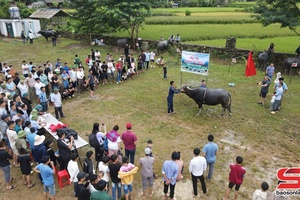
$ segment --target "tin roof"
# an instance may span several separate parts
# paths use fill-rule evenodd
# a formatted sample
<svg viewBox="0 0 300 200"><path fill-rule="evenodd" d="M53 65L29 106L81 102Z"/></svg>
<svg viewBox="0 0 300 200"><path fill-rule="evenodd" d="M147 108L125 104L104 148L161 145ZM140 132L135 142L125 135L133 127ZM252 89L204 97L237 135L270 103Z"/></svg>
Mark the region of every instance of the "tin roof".
<svg viewBox="0 0 300 200"><path fill-rule="evenodd" d="M53 17L65 17L70 16L69 14L60 9L39 9L28 17L31 17L29 18L45 19L49 19Z"/></svg>

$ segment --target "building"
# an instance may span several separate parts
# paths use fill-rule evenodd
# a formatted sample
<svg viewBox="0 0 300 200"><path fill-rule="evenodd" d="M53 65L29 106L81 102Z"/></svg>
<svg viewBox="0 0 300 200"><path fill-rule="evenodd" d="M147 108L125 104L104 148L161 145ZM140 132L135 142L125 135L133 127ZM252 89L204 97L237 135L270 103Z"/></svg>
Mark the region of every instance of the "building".
<svg viewBox="0 0 300 200"><path fill-rule="evenodd" d="M28 35L29 31L30 31L38 36L40 36L36 33L41 30L40 21L35 19L0 19L0 31L1 35L5 35L4 36L13 38L14 37L21 37L22 30L25 33L23 34Z"/></svg>

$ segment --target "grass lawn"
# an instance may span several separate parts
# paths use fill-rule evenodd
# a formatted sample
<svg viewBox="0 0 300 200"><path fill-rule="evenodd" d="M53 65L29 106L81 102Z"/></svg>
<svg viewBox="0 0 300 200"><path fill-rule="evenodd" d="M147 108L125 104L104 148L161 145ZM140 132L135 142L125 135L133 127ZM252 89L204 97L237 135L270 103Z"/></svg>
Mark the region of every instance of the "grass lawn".
<svg viewBox="0 0 300 200"><path fill-rule="evenodd" d="M258 50L262 50L267 49L272 41L275 45L275 50L276 52L295 53L295 49L298 47L299 39L298 37L276 37L272 38L266 38L262 39L254 38L237 38L236 44L236 48L247 49ZM192 44L196 44L212 46L223 47L225 46L226 40L222 39L218 39L216 40L204 40L187 42L185 43Z"/></svg>
<svg viewBox="0 0 300 200"><path fill-rule="evenodd" d="M230 61L220 61L212 57L208 77L187 73L181 74L177 57L167 54L163 54L168 66L168 80L162 79L163 71L159 68L151 69L139 76L125 83L100 86L95 91L96 98L90 99L88 93L77 95L72 99L63 102L63 110L67 117L62 120L86 139L91 130L94 122L106 123L109 131L116 123L120 126L120 133L124 132L126 122L132 122L134 131L138 137L136 161L142 156L148 139L152 139L154 143L153 151L156 158L155 173L160 176L161 167L164 160L169 159L172 151L180 151L185 164L184 180L176 184L175 197L181 200L192 200L192 186L188 166L189 160L193 157L192 152L193 148L198 147L202 148L207 141L207 134L214 134L219 150L212 181L208 183L209 195L200 199L215 200L222 199L228 183L229 164L234 162L236 155L244 156L244 166L247 171L244 182L240 190L240 199L250 199L255 189L259 188L262 181L267 181L270 185L270 190L274 190L277 182L276 177L276 171L281 167L291 166L296 167L300 160L299 143L299 107L300 101L299 94L300 77L293 77L290 84L288 76L286 79L289 89L283 100L283 109L274 115L270 114L268 110L270 98L269 97L265 106L257 105L259 89L256 83L262 79L262 72L259 71L257 76L246 78L243 74L245 68L244 64L236 64L228 75L228 65ZM107 52L111 52L117 59L120 53L113 50L117 48L107 47L93 47L80 42L66 39L60 39L60 43L54 48L41 37L39 41L35 40L33 45L28 44L23 45L20 40L5 39L1 41L0 58L1 62L7 62L20 69L21 60L32 61L36 65L41 64L48 60L54 61L58 58L71 64L76 53L83 61L92 48L100 50L102 60ZM226 116L220 117L221 107L217 106L212 107L204 106L204 112L199 116L195 116L198 110L196 104L184 94L177 94L174 98L174 107L177 113L171 117L167 115L166 100L170 80L174 80L179 88L180 82L198 87L203 79L207 79L208 88L223 88L229 91L232 97L232 117ZM20 170L12 167L12 172L18 186L13 192L4 190L3 182L0 183L2 199L15 199L19 197L37 199L42 199L42 187L39 183L35 172L32 176L37 185L29 190L22 184ZM72 199L72 186L67 186L59 190L57 185L57 199ZM139 173L135 175L133 199L140 200L141 188L141 177ZM159 177L154 184L154 199L161 199L163 185ZM91 148L87 146L79 150L81 157ZM228 87L228 83L236 83L236 87ZM4 180L1 172L0 179Z"/></svg>
<svg viewBox="0 0 300 200"><path fill-rule="evenodd" d="M190 10L192 13L193 16L193 13L210 12L235 12L235 11L239 12L245 10L243 9L232 7L180 7L178 8L156 8L151 10L152 13L185 13L186 10Z"/></svg>
<svg viewBox="0 0 300 200"><path fill-rule="evenodd" d="M182 13L176 14L176 16L155 16L147 18L145 22L147 25L154 24L162 24L160 25L169 24L208 24L212 23L217 24L225 24L237 23L242 24L247 22L248 23L254 23L257 21L253 18L251 18L251 14L249 13L242 12L236 13L232 12L228 13L220 12L215 13L211 12L212 13L196 13L191 16L186 16Z"/></svg>

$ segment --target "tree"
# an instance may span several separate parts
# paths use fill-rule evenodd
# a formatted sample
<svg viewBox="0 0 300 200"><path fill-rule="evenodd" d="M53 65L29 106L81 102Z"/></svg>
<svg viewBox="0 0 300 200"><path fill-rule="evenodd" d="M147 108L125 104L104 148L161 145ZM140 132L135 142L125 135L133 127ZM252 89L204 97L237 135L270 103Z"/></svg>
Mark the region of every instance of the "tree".
<svg viewBox="0 0 300 200"><path fill-rule="evenodd" d="M92 40L91 35L97 33L97 29L99 21L97 18L97 9L96 11L97 5L96 6L97 1L95 0L73 0L72 3L72 7L75 8L76 12L74 12L72 16L76 21L75 25L74 26L75 32L82 33L88 33L89 35L90 40Z"/></svg>
<svg viewBox="0 0 300 200"><path fill-rule="evenodd" d="M107 25L113 32L119 30L127 30L129 34L133 44L134 44L134 38L138 38L139 30L146 17L150 15L150 3L144 0L107 0L99 2L101 7L100 11Z"/></svg>
<svg viewBox="0 0 300 200"><path fill-rule="evenodd" d="M298 5L299 7L300 0L258 0L253 8L253 12L259 14L259 15L252 16L257 19L265 26L276 23L280 23L282 28L288 27L289 29L293 31L298 35L300 35L297 31L296 29L300 24L300 13Z"/></svg>

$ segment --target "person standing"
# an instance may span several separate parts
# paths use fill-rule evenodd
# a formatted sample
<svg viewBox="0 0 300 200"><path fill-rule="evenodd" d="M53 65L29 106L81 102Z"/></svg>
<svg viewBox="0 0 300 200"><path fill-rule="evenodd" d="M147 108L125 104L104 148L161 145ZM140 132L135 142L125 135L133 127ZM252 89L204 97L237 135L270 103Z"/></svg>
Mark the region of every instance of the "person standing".
<svg viewBox="0 0 300 200"><path fill-rule="evenodd" d="M26 37L24 31L22 31L21 34L21 38L23 42L24 45L26 42Z"/></svg>
<svg viewBox="0 0 300 200"><path fill-rule="evenodd" d="M57 145L59 152L60 166L60 170L62 170L67 169L68 163L70 160L71 148L72 150L74 139L72 135L70 138L70 142L68 143L64 140L65 138L65 133L63 132L58 132L57 135L59 139L57 141Z"/></svg>
<svg viewBox="0 0 300 200"><path fill-rule="evenodd" d="M263 82L258 82L257 84L261 87L260 96L261 97L259 102L257 103L260 104L264 105L268 91L270 83L268 75L265 75L262 81Z"/></svg>
<svg viewBox="0 0 300 200"><path fill-rule="evenodd" d="M154 62L155 60L155 51L151 51L150 54L150 60L151 64L150 67L153 68L151 67L155 68Z"/></svg>
<svg viewBox="0 0 300 200"><path fill-rule="evenodd" d="M174 81L170 81L170 83L169 92L167 97L168 109L168 115L175 114L173 107L173 100L174 94L180 93L180 90L176 89L175 88L175 83Z"/></svg>
<svg viewBox="0 0 300 200"><path fill-rule="evenodd" d="M84 77L84 72L82 67L79 67L77 72L76 73L77 81L78 87L77 85L78 89L78 93L82 93L83 91L83 83L84 85L83 81Z"/></svg>
<svg viewBox="0 0 300 200"><path fill-rule="evenodd" d="M25 60L24 61L23 59L22 64L21 66L23 75L26 79L28 77L29 69L28 65L27 65Z"/></svg>
<svg viewBox="0 0 300 200"><path fill-rule="evenodd" d="M165 197L166 200L168 197L167 195L169 187L170 185L170 200L174 200L174 193L176 182L176 178L178 175L178 170L179 170L178 166L175 161L179 158L178 152L173 152L171 156L171 160L169 160L165 161L163 165L162 170L164 185L164 190L163 190Z"/></svg>
<svg viewBox="0 0 300 200"><path fill-rule="evenodd" d="M52 40L52 44L54 48L56 46L56 42L57 38L56 34L53 33L51 38Z"/></svg>
<svg viewBox="0 0 300 200"><path fill-rule="evenodd" d="M29 30L28 36L30 40L30 44L33 44L33 40L35 37L34 33L33 33L30 31Z"/></svg>
<svg viewBox="0 0 300 200"><path fill-rule="evenodd" d="M167 66L164 64L162 64L163 70L163 78L166 79L167 79Z"/></svg>
<svg viewBox="0 0 300 200"><path fill-rule="evenodd" d="M120 171L121 165L118 161L118 156L116 154L112 154L110 157L111 162L108 166L108 170L107 172L110 178L111 178L112 186L112 199L114 200L121 199L121 180L122 179L118 178L118 172ZM118 197L117 199L116 193L118 193Z"/></svg>
<svg viewBox="0 0 300 200"><path fill-rule="evenodd" d="M94 98L94 85L95 83L93 74L93 70L89 70L88 81L87 82L89 83L90 91L90 97L93 98Z"/></svg>
<svg viewBox="0 0 300 200"><path fill-rule="evenodd" d="M208 176L206 178L207 181L210 181L211 178L214 170L214 165L216 160L216 156L217 154L218 148L217 144L213 142L214 138L215 137L211 134L209 135L208 136L208 141L209 141L203 148L202 152L204 153L204 157L206 158L207 165L209 168Z"/></svg>
<svg viewBox="0 0 300 200"><path fill-rule="evenodd" d="M41 92L38 97L38 101L41 106L43 107L43 112L47 112L48 110L48 99L46 94L46 90L45 87L41 87Z"/></svg>
<svg viewBox="0 0 300 200"><path fill-rule="evenodd" d="M9 153L5 151L5 145L3 141L0 141L0 167L2 170L4 174L6 185L6 190L16 189L16 186L11 184L13 179L12 177L11 179L10 168L11 168L10 165L9 159L12 159L12 157Z"/></svg>
<svg viewBox="0 0 300 200"><path fill-rule="evenodd" d="M150 157L151 151L151 149L147 147L146 149L145 147L145 157L140 158L139 162L142 167L142 173L141 171L142 177L143 196L144 198L146 195L146 190L148 187L149 185L149 197L151 198L153 194L153 186L154 178L153 173L154 175L153 169L154 161L155 161L154 157Z"/></svg>
<svg viewBox="0 0 300 200"><path fill-rule="evenodd" d="M88 188L89 184L90 183L86 181L86 178L90 175L84 172L79 172L77 175L78 182L77 191L78 200L85 200L90 199L90 193Z"/></svg>
<svg viewBox="0 0 300 200"><path fill-rule="evenodd" d="M125 148L125 155L130 159L130 163L134 164L135 152L136 152L137 138L136 134L131 131L132 128L132 124L131 123L127 123L126 126L127 131L123 133L122 132L121 139L123 141Z"/></svg>
<svg viewBox="0 0 300 200"><path fill-rule="evenodd" d="M204 173L207 167L207 163L205 158L202 156L200 156L200 150L199 148L195 148L193 152L194 152L195 157L190 161L189 167L189 171L191 174L192 178L194 195L196 196L198 195L197 188L197 180L199 179L201 183L203 193L206 194L207 192L206 184L205 181L204 177Z"/></svg>
<svg viewBox="0 0 300 200"><path fill-rule="evenodd" d="M285 78L281 77L279 78L279 82L283 83L282 84L283 94L285 94L288 90L288 88L285 82L284 83L284 79ZM280 110L282 102L283 95L282 94L281 100L279 104L278 110L279 109ZM278 86L278 82L275 86L275 92Z"/></svg>
<svg viewBox="0 0 300 200"><path fill-rule="evenodd" d="M124 53L126 60L129 54L129 48L130 48L128 44L126 44L124 49Z"/></svg>
<svg viewBox="0 0 300 200"><path fill-rule="evenodd" d="M145 54L144 52L145 56L146 68L146 69L147 71L149 67L150 55L150 54L148 50L146 50Z"/></svg>
<svg viewBox="0 0 300 200"><path fill-rule="evenodd" d="M54 106L55 110L56 119L59 119L59 115L60 113L60 117L65 117L62 111L62 107L61 94L57 91L59 91L56 87L54 90L54 94L51 95L51 101Z"/></svg>
<svg viewBox="0 0 300 200"><path fill-rule="evenodd" d="M74 196L77 197L77 187L78 183L77 174L80 172L77 161L78 161L78 155L76 153L72 153L70 157L72 159L68 162L67 169L67 170L70 176L70 181L73 182L74 186Z"/></svg>
<svg viewBox="0 0 300 200"><path fill-rule="evenodd" d="M47 155L42 157L42 162L34 168L34 171L41 174L43 180L44 190L44 195L46 199L55 200L55 192L56 194L55 188L55 184L53 176L56 173L54 165L52 161L50 161L50 157ZM52 169L49 167L49 163L51 165ZM50 194L50 199L48 196L49 192Z"/></svg>
<svg viewBox="0 0 300 200"><path fill-rule="evenodd" d="M278 112L280 105L283 93L284 93L282 85L283 85L282 82L279 82L276 88L276 93L274 94L275 96L275 102L274 100L272 111L269 113L274 114L275 114L277 110Z"/></svg>
<svg viewBox="0 0 300 200"><path fill-rule="evenodd" d="M229 174L229 180L228 189L226 190L226 194L224 200L227 200L231 190L233 187L234 185L235 187L234 198L232 199L236 200L238 196L238 192L240 187L243 182L244 174L245 176L246 171L244 167L242 167L243 158L241 156L237 156L236 159L236 164L231 163L230 168L231 170Z"/></svg>
<svg viewBox="0 0 300 200"><path fill-rule="evenodd" d="M273 75L275 74L275 70L274 63L271 63L266 69L266 73L268 76L271 81Z"/></svg>

